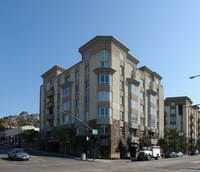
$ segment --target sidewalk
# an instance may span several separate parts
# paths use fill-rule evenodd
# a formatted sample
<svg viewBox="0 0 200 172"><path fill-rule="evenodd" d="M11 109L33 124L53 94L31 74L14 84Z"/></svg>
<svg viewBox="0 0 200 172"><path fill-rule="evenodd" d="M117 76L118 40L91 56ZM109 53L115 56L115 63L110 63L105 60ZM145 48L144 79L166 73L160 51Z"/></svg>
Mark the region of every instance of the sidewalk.
<svg viewBox="0 0 200 172"><path fill-rule="evenodd" d="M72 156L59 153L49 152L47 152L45 151L32 148L31 150L31 148L27 148L23 147L23 151L24 150L28 153L34 155L48 156L53 157L60 157L72 159L83 161L87 161L85 162L89 161L92 162L93 160L93 158L89 158L88 160L82 160L81 157L77 156ZM107 163L112 162L124 162L128 163L132 162L131 160L127 159L119 159L115 160L111 159L96 159L93 161L98 162L103 162Z"/></svg>

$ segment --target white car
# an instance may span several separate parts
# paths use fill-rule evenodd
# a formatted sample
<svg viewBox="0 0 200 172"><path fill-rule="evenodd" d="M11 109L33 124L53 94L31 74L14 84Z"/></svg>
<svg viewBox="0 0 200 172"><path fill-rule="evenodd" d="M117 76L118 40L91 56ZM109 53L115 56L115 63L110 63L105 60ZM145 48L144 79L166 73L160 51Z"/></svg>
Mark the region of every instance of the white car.
<svg viewBox="0 0 200 172"><path fill-rule="evenodd" d="M29 160L29 155L25 152L22 150L24 149L15 148L11 149L8 153L8 157L9 159L20 160Z"/></svg>
<svg viewBox="0 0 200 172"><path fill-rule="evenodd" d="M175 152L176 156L178 157L182 157L183 155L183 153L179 151L180 152Z"/></svg>

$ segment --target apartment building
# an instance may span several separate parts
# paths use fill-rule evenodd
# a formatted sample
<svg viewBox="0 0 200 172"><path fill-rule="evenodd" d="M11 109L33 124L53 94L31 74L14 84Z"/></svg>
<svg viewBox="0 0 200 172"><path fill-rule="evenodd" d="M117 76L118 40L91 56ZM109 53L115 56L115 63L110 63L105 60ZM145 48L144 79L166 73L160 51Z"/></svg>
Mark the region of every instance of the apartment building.
<svg viewBox="0 0 200 172"><path fill-rule="evenodd" d="M54 110L64 111L71 114L98 131L96 147L96 154L105 157L119 157L123 158L128 155L135 157L138 146L138 139L143 135L150 134L152 139L152 144L156 144L158 138L164 135L164 104L163 87L161 84L162 77L157 73L145 66L137 68L139 61L129 53L129 49L113 36L97 36L78 49L82 57L81 61L68 69L63 68L57 65L52 68L42 75L43 81L40 90L40 124L41 138L48 148L53 149L60 146L59 141L54 140L52 133L56 127L63 126L74 128L78 139L77 144L72 145L69 151L73 154L80 154L85 150L86 146L85 140L86 136L91 135L91 131L79 122L68 115ZM61 147L56 150L61 152Z"/></svg>
<svg viewBox="0 0 200 172"><path fill-rule="evenodd" d="M186 97L167 97L165 100L165 126L169 128L173 128L176 127L177 129L178 130L184 132L182 133L186 133L186 136L191 140L195 141L196 144L196 142L200 137L200 114L198 106L194 105L193 107L192 103L193 103L189 97L185 96ZM179 105L183 104L181 105L183 105L182 111L183 109L183 114L181 115L179 115Z"/></svg>

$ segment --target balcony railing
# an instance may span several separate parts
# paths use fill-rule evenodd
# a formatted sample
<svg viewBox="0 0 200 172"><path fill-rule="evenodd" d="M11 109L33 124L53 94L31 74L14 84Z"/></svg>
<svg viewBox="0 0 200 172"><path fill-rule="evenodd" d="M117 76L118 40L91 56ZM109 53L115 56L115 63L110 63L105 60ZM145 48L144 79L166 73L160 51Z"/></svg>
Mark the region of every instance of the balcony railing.
<svg viewBox="0 0 200 172"><path fill-rule="evenodd" d="M192 119L194 119L194 115L191 114L190 117Z"/></svg>

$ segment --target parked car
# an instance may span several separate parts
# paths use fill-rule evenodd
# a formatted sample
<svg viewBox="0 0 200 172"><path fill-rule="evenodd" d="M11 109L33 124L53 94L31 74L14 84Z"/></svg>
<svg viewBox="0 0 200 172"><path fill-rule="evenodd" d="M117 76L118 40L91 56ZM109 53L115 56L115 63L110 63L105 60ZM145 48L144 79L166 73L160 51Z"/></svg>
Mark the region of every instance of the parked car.
<svg viewBox="0 0 200 172"><path fill-rule="evenodd" d="M178 157L182 157L183 155L183 153L179 151L180 152L175 152L177 158Z"/></svg>
<svg viewBox="0 0 200 172"><path fill-rule="evenodd" d="M6 146L7 142L6 144L6 141L1 141L0 144L0 146Z"/></svg>
<svg viewBox="0 0 200 172"><path fill-rule="evenodd" d="M169 154L165 155L165 158L173 158L177 157L175 152L170 152Z"/></svg>
<svg viewBox="0 0 200 172"><path fill-rule="evenodd" d="M23 149L18 148L15 148L11 149L8 153L8 157L9 159L20 160L29 160L29 156L25 151L24 153Z"/></svg>
<svg viewBox="0 0 200 172"><path fill-rule="evenodd" d="M191 156L196 155L196 156L199 155L199 150L194 150L191 152Z"/></svg>

